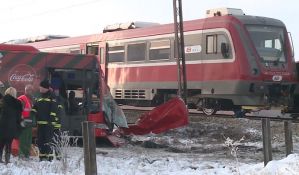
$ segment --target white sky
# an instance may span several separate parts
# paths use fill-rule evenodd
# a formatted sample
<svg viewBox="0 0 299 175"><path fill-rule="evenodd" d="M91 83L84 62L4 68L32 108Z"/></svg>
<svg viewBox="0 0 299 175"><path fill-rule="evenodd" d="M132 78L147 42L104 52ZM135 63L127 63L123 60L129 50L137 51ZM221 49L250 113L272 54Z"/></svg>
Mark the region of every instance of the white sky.
<svg viewBox="0 0 299 175"><path fill-rule="evenodd" d="M52 34L74 36L92 34L101 32L104 26L115 23L133 21L141 21L165 23L170 23L173 21L172 0L8 0L0 0L0 42L16 39L29 37L48 34ZM183 8L183 16L184 20L188 20L204 18L206 9L222 7L241 8L246 14L250 15L270 17L279 19L283 21L287 27L287 30L292 33L295 49L295 59L299 51L299 23L295 20L299 13L298 7L299 1L291 0L252 0L248 1L242 0L182 0Z"/></svg>

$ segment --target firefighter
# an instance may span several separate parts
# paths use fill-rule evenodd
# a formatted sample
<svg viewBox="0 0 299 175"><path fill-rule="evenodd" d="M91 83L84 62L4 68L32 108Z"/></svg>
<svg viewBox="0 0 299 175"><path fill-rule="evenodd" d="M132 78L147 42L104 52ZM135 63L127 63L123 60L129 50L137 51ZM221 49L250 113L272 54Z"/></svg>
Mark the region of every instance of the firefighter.
<svg viewBox="0 0 299 175"><path fill-rule="evenodd" d="M39 154L40 161L46 160L50 161L53 160L54 154L53 156L53 152L51 149L51 145L53 136L54 128L52 123L56 122L55 121L55 117L57 116L57 105L56 101L53 97L52 93L50 90L50 85L48 80L43 80L40 84L40 88L41 97L37 100L32 109L32 115L35 116L37 123L37 142L39 149L40 153Z"/></svg>
<svg viewBox="0 0 299 175"><path fill-rule="evenodd" d="M26 85L25 88L25 94L18 97L18 99L22 102L23 108L22 114L22 118L25 124L23 129L19 137L20 142L19 149L19 154L20 158L28 159L30 155L30 151L32 140L32 120L30 117L30 112L32 107L33 101L33 95L32 97L33 91L33 86L31 85Z"/></svg>

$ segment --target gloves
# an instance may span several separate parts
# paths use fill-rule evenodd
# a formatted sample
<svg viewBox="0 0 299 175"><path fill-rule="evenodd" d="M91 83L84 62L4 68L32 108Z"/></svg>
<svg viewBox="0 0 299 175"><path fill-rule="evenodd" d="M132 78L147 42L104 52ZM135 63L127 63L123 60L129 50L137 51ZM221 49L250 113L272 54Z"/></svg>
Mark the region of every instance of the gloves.
<svg viewBox="0 0 299 175"><path fill-rule="evenodd" d="M25 126L25 121L23 119L20 124L22 128L23 126L23 128L27 126Z"/></svg>

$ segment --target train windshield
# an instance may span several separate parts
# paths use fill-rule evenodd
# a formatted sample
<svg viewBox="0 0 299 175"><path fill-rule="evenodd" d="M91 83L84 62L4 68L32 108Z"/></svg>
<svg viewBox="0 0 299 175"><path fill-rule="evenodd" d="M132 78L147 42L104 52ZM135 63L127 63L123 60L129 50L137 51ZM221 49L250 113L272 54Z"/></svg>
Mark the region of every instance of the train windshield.
<svg viewBox="0 0 299 175"><path fill-rule="evenodd" d="M277 27L267 26L253 25L249 25L248 24L247 29L259 55L263 62L267 62L284 63L286 62L284 44L284 32L283 28Z"/></svg>

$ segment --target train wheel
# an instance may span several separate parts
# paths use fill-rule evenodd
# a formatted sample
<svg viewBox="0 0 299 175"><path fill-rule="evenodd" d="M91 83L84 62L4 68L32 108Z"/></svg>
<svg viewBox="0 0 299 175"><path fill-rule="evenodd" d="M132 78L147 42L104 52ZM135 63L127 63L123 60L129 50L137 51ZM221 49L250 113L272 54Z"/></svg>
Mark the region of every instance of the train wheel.
<svg viewBox="0 0 299 175"><path fill-rule="evenodd" d="M209 116L215 114L217 111L217 100L213 99L199 99L198 104L197 102L197 107L198 109L203 111L203 113Z"/></svg>
<svg viewBox="0 0 299 175"><path fill-rule="evenodd" d="M203 113L209 116L215 114L217 110L212 108L202 108Z"/></svg>

